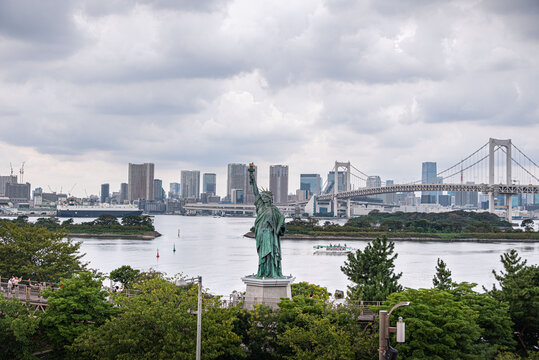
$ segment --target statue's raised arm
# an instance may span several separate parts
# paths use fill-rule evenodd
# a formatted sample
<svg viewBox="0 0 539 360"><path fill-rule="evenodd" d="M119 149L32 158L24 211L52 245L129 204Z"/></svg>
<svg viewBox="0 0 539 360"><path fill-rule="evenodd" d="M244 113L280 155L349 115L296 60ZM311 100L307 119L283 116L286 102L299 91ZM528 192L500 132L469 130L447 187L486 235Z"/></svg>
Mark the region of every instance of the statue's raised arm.
<svg viewBox="0 0 539 360"><path fill-rule="evenodd" d="M256 199L259 195L259 191L257 185L256 180L254 176L255 169L254 167L254 163L250 163L249 166L248 170L249 174L249 182L253 187L253 191L255 198Z"/></svg>

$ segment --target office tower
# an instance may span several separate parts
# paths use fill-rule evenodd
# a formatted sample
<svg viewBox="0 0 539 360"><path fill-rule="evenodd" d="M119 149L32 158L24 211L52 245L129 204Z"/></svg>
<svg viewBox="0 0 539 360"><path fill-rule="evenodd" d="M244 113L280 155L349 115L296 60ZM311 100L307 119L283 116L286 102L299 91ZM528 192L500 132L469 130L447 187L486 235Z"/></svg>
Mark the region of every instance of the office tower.
<svg viewBox="0 0 539 360"><path fill-rule="evenodd" d="M216 193L216 174L212 173L204 173L203 176L203 193L212 193L214 196Z"/></svg>
<svg viewBox="0 0 539 360"><path fill-rule="evenodd" d="M0 176L0 196L4 196L6 194L5 190L6 186L7 183L11 183L16 184L17 182L17 176L15 175L8 175L6 176Z"/></svg>
<svg viewBox="0 0 539 360"><path fill-rule="evenodd" d="M154 190L153 191L154 179L154 163L134 164L129 163L128 172L128 199L130 202L141 199L149 200L153 200Z"/></svg>
<svg viewBox="0 0 539 360"><path fill-rule="evenodd" d="M227 197L232 200L232 189L239 189L246 190L246 186L248 183L248 178L247 165L243 164L234 163L228 164L227 177Z"/></svg>
<svg viewBox="0 0 539 360"><path fill-rule="evenodd" d="M397 202L397 194L393 192L394 193L390 193L384 194L382 196L383 202L387 204L396 204ZM386 186L390 186L394 185L394 180L386 180L385 184Z"/></svg>
<svg viewBox="0 0 539 360"><path fill-rule="evenodd" d="M162 185L162 180L160 179L154 179L154 200L164 200L164 191Z"/></svg>
<svg viewBox="0 0 539 360"><path fill-rule="evenodd" d="M21 184L17 183L6 183L5 188L5 196L9 198L13 202L24 202L30 200L31 192L31 187L30 183Z"/></svg>
<svg viewBox="0 0 539 360"><path fill-rule="evenodd" d="M437 166L436 162L422 162L422 184L438 184L437 171ZM422 204L424 199L428 201L428 203L437 203L437 198L438 192L434 191L423 191L422 194ZM423 197L425 195L430 195L427 197Z"/></svg>
<svg viewBox="0 0 539 360"><path fill-rule="evenodd" d="M244 190L242 189L232 189L231 196L231 202L234 204L241 204L245 203L244 194Z"/></svg>
<svg viewBox="0 0 539 360"><path fill-rule="evenodd" d="M101 194L100 201L101 203L105 203L109 201L110 197L110 187L108 183L106 184L102 184L101 187Z"/></svg>
<svg viewBox="0 0 539 360"><path fill-rule="evenodd" d="M173 182L169 184L169 198L173 198L178 199L180 196L181 189L180 187L180 183L174 182Z"/></svg>
<svg viewBox="0 0 539 360"><path fill-rule="evenodd" d="M300 174L300 190L303 190L308 191L308 196L312 194L317 195L321 193L322 182L321 177L319 174Z"/></svg>
<svg viewBox="0 0 539 360"><path fill-rule="evenodd" d="M126 200L128 200L128 184L126 183L121 183L120 188L120 193L119 200L121 204L125 203Z"/></svg>
<svg viewBox="0 0 539 360"><path fill-rule="evenodd" d="M366 183L366 187L369 188L381 187L381 178L378 176L369 176L367 179Z"/></svg>
<svg viewBox="0 0 539 360"><path fill-rule="evenodd" d="M185 198L198 199L200 195L200 171L194 170L182 170L180 178L181 190L181 198Z"/></svg>
<svg viewBox="0 0 539 360"><path fill-rule="evenodd" d="M440 205L443 206L451 206L451 196L449 195L438 195L438 200Z"/></svg>
<svg viewBox="0 0 539 360"><path fill-rule="evenodd" d="M478 203L478 193L476 192L456 192L455 195L455 204L456 206L460 206L477 207ZM474 182L466 182L466 184L474 184Z"/></svg>
<svg viewBox="0 0 539 360"><path fill-rule="evenodd" d="M244 202L248 204L254 203L254 195L252 187L249 183L248 169L248 165L236 163L228 164L227 175L227 198L232 202L232 189L239 189L243 190ZM254 176L256 181L257 177L257 167L255 166Z"/></svg>
<svg viewBox="0 0 539 360"><path fill-rule="evenodd" d="M348 186L346 183L346 177L344 172L342 171L338 171L338 175L337 176L338 180L337 185L338 183L338 192L342 192L343 191L348 190ZM325 193L333 193L333 189L335 181L334 178L335 178L334 171L329 171L331 172L328 172L326 189L325 187L324 192Z"/></svg>
<svg viewBox="0 0 539 360"><path fill-rule="evenodd" d="M279 204L286 204L288 201L288 165L271 165L270 168L270 192L273 192L274 203Z"/></svg>

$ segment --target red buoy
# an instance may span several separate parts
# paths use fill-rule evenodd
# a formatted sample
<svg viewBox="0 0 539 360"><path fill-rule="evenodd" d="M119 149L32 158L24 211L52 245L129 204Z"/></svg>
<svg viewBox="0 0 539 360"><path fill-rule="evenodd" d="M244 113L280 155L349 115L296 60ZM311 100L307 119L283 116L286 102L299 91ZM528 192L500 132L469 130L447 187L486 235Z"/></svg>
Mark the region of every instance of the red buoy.
<svg viewBox="0 0 539 360"><path fill-rule="evenodd" d="M157 253L156 257L159 258L160 257L158 249L157 248Z"/></svg>

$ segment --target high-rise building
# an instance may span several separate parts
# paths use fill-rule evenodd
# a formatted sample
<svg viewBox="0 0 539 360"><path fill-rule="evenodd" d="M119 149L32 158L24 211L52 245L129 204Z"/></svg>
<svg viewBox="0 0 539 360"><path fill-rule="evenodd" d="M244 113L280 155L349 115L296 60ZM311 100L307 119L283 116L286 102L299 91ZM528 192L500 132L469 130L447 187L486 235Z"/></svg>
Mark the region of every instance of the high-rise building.
<svg viewBox="0 0 539 360"><path fill-rule="evenodd" d="M5 188L5 196L9 198L13 202L24 202L30 200L31 192L31 187L30 183L21 184L17 183L6 183Z"/></svg>
<svg viewBox="0 0 539 360"><path fill-rule="evenodd" d="M232 189L231 198L231 202L234 204L241 204L245 203L244 194L244 190L242 189Z"/></svg>
<svg viewBox="0 0 539 360"><path fill-rule="evenodd" d="M17 182L17 176L15 175L9 175L5 176L0 176L0 196L4 196L6 194L5 190L7 182L8 183L16 184Z"/></svg>
<svg viewBox="0 0 539 360"><path fill-rule="evenodd" d="M129 163L128 172L128 199L130 202L141 199L148 200L153 200L154 190L153 191L154 179L154 163L134 164Z"/></svg>
<svg viewBox="0 0 539 360"><path fill-rule="evenodd" d="M212 193L214 196L216 193L216 174L212 173L204 173L203 176L203 193Z"/></svg>
<svg viewBox="0 0 539 360"><path fill-rule="evenodd" d="M397 194L393 192L394 193L390 193L384 194L382 196L383 202L387 204L397 204ZM389 180L389 179L385 181L385 185L387 186L391 186L394 185L394 180Z"/></svg>
<svg viewBox="0 0 539 360"><path fill-rule="evenodd" d="M227 198L231 201L233 200L232 195L232 189L239 189L243 190L244 202L250 204L254 203L254 195L252 187L249 183L248 169L248 165L236 163L228 164L227 177ZM257 167L255 166L254 176L257 180Z"/></svg>
<svg viewBox="0 0 539 360"><path fill-rule="evenodd" d="M101 203L105 203L110 201L110 185L107 183L101 185L101 194L100 201Z"/></svg>
<svg viewBox="0 0 539 360"><path fill-rule="evenodd" d="M455 205L458 206L477 207L478 203L478 193L476 192L462 192L458 191L456 192L455 193ZM466 184L474 184L474 182L466 182Z"/></svg>
<svg viewBox="0 0 539 360"><path fill-rule="evenodd" d="M366 181L366 187L368 188L372 188L381 187L381 180L380 176L368 176L367 180Z"/></svg>
<svg viewBox="0 0 539 360"><path fill-rule="evenodd" d="M178 199L180 196L181 189L180 187L180 183L174 182L173 182L169 184L169 198L173 198Z"/></svg>
<svg viewBox="0 0 539 360"><path fill-rule="evenodd" d="M422 184L438 184L437 169L437 162L422 162ZM429 199L431 202L434 196L434 203L437 203L436 199L439 192L433 191L422 191L422 199ZM423 198L423 195L431 195L428 197Z"/></svg>
<svg viewBox="0 0 539 360"><path fill-rule="evenodd" d="M154 179L154 200L164 200L164 191L162 185L162 180L160 179Z"/></svg>
<svg viewBox="0 0 539 360"><path fill-rule="evenodd" d="M181 190L181 198L185 198L198 199L200 195L200 171L196 170L182 170L180 178Z"/></svg>
<svg viewBox="0 0 539 360"><path fill-rule="evenodd" d="M318 174L300 174L300 190L304 190L309 192L307 196L314 194L315 195L319 195L321 192L322 183L321 176Z"/></svg>
<svg viewBox="0 0 539 360"><path fill-rule="evenodd" d="M121 183L120 186L120 193L119 200L121 204L126 203L124 202L128 200L128 184L126 183Z"/></svg>
<svg viewBox="0 0 539 360"><path fill-rule="evenodd" d="M271 165L270 168L270 190L273 194L274 199L274 203L279 204L286 204L288 201L288 165Z"/></svg>
<svg viewBox="0 0 539 360"><path fill-rule="evenodd" d="M346 183L346 176L345 172L341 171L338 171L337 180L338 178L338 192L340 192L344 191L348 189L348 185ZM333 189L335 182L335 176L334 171L329 171L331 172L328 172L326 188L324 189L324 193L333 193Z"/></svg>

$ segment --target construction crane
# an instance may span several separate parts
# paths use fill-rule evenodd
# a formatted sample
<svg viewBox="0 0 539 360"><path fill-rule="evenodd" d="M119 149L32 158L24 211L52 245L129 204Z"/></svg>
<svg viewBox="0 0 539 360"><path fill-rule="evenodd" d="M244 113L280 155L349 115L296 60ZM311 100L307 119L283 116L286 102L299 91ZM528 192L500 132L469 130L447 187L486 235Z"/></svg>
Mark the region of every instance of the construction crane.
<svg viewBox="0 0 539 360"><path fill-rule="evenodd" d="M51 192L51 193L55 193L55 191L53 191L53 189L49 186L51 185L47 185L49 189Z"/></svg>
<svg viewBox="0 0 539 360"><path fill-rule="evenodd" d="M24 166L25 162L22 162L22 164L19 172L20 174L20 182L21 184L25 182L23 181L24 171Z"/></svg>
<svg viewBox="0 0 539 360"><path fill-rule="evenodd" d="M68 194L69 197L71 197L71 194L76 185L76 182L69 191Z"/></svg>

